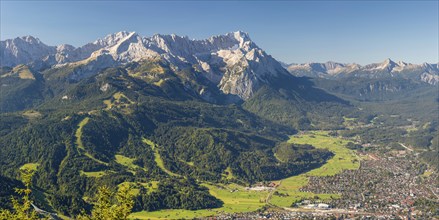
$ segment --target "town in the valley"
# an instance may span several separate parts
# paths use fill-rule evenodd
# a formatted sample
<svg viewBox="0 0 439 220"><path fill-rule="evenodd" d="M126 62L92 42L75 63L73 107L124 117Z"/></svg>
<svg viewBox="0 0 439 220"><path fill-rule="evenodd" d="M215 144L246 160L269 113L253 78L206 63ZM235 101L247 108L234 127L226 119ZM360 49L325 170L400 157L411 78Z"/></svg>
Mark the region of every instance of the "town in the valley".
<svg viewBox="0 0 439 220"><path fill-rule="evenodd" d="M408 147L404 150L396 150L385 153L378 151L378 147L370 144L364 144L366 150L356 152L362 158L360 168L356 170L346 170L333 176L325 176L319 177L311 176L308 184L300 189L301 192L340 194L341 198L323 201L318 198L302 200L291 205L291 208L268 207L258 212L226 214L214 218L237 219L435 219L439 208L439 178L438 174L419 161L418 154ZM277 186L273 181L263 186L259 184L247 190L274 190Z"/></svg>

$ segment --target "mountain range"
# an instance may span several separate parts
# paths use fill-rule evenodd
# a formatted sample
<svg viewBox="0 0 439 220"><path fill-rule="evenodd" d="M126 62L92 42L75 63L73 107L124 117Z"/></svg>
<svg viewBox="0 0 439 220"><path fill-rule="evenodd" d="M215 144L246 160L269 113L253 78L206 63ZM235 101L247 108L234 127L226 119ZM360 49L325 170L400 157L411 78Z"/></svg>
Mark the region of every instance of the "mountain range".
<svg viewBox="0 0 439 220"><path fill-rule="evenodd" d="M437 132L437 86L437 65L415 65L387 60L383 63L363 66L337 63L290 65L281 64L252 41L247 33L239 31L200 40L193 40L175 35L156 35L144 38L133 32L118 32L77 48L70 45L49 46L30 36L0 41L0 182L11 189L22 165L36 169L35 186L42 197L34 201L46 210L73 216L90 206L89 198L100 184L116 188L124 183L136 185L138 191L134 210L188 209L192 210L221 207L222 202L212 195L204 184L231 183L247 185L262 181L277 180L305 172L320 166L335 155L330 151L309 146L287 144L288 136L304 130L347 130L345 123L348 118L362 125L370 125L375 116L400 114L409 119L431 124L427 133ZM0 188L0 205L8 206L7 200ZM395 137L392 128L384 136ZM289 160L280 160L278 154L285 156ZM433 144L427 139L426 148ZM389 115L388 120L397 120ZM374 134L384 133L379 129Z"/></svg>
<svg viewBox="0 0 439 220"><path fill-rule="evenodd" d="M426 82L435 86L439 81L439 73L438 64L412 64L401 61L397 62L387 59L380 63L375 63L362 66L354 63L346 64L329 61L325 63L281 64L267 54L252 41L247 33L239 31L211 37L205 40L193 40L175 35L163 35L157 34L151 37L142 37L136 33L122 31L105 37L77 48L67 44L56 46L49 46L32 36L19 37L0 42L1 56L0 66L6 66L13 67L20 64L29 64L35 69L71 65L86 64L87 67L75 72L69 77L74 80L79 80L108 67L113 67L131 62L152 59L163 59L172 64L174 68L181 69L192 67L201 73L210 81L218 86L223 93L236 95L244 100L249 98L264 84L274 76L281 74L287 74L283 67L296 76L331 78L359 77L368 78L380 78L397 77ZM203 95L208 98L210 94Z"/></svg>
<svg viewBox="0 0 439 220"><path fill-rule="evenodd" d="M243 99L247 99L252 96L254 92L270 79L280 74L288 74L277 61L268 55L253 42L246 33L239 31L223 35L215 36L205 40L192 40L187 37L182 37L175 35L161 35L157 34L151 37L142 37L134 32L119 32L105 37L77 48L70 45L48 46L36 38L29 36L8 40L0 42L1 56L1 66L13 67L19 64L28 64L35 69L40 69L50 67L58 67L83 64L87 67L70 75L70 79L79 80L108 67L113 67L131 62L152 59L162 59L168 62L176 69L183 69L192 66L211 82L217 85L223 93L236 95Z"/></svg>
<svg viewBox="0 0 439 220"><path fill-rule="evenodd" d="M438 64L431 64L427 63L419 64L413 64L400 61L396 62L390 59L387 59L380 63L375 63L362 66L354 63L347 64L334 62L330 61L325 63L288 64L284 64L288 71L294 75L298 76L317 77L330 79L339 78L359 77L366 78L395 78L393 77L411 79L417 81L422 81L434 85L438 84L439 80L439 73Z"/></svg>

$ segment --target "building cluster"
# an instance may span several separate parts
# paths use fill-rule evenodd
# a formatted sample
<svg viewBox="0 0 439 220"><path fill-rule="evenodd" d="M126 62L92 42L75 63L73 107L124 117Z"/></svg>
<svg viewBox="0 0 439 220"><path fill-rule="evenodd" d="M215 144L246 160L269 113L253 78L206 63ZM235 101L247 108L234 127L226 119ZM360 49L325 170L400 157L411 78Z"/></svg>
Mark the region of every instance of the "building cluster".
<svg viewBox="0 0 439 220"><path fill-rule="evenodd" d="M210 220L224 220L228 219L239 220L255 220L272 219L295 220L299 219L306 220L342 220L348 219L363 220L378 220L399 219L398 217L389 215L365 215L357 213L343 213L321 212L300 211L280 210L268 210L270 211L260 212L234 213L226 213L220 214L214 217L207 217L203 219Z"/></svg>
<svg viewBox="0 0 439 220"><path fill-rule="evenodd" d="M209 219L362 219L439 219L439 177L438 172L428 168L411 149L390 151L385 153L371 149L370 151L360 153L361 161L360 169L354 170L346 170L334 176L316 176L310 177L309 183L299 190L303 192L309 192L315 194L340 194L340 198L328 200L323 200L319 198L306 199L296 203L290 208L261 210L257 212L239 213L223 213ZM267 190L276 187L276 182L266 182L253 185L251 190Z"/></svg>
<svg viewBox="0 0 439 220"><path fill-rule="evenodd" d="M336 208L348 210L356 210L360 212L390 214L397 216L420 216L428 218L437 215L438 209L430 209L429 205L439 204L439 179L437 173L431 173L429 176L423 175L424 171L421 164L414 154L404 154L397 152L397 157L393 152L386 154L376 154L370 155L369 159L361 161L360 169L356 170L347 170L337 175L324 177L311 177L309 184L301 189L301 191L323 194L341 194L341 198L330 201L329 205Z"/></svg>

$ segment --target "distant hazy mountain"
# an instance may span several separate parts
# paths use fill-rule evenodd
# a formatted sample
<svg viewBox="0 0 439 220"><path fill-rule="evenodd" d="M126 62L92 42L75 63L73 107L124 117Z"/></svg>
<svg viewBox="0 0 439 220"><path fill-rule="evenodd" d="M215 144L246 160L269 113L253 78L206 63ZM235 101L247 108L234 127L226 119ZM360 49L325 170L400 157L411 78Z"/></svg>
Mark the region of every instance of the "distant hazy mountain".
<svg viewBox="0 0 439 220"><path fill-rule="evenodd" d="M69 45L47 46L39 40L30 36L1 42L2 58L1 66L13 67L19 64L30 64L35 68L59 67L63 65L72 65L85 64L86 68L76 72L69 77L78 80L89 76L107 67L113 67L135 61L155 59L164 59L177 69L192 67L203 74L208 80L217 85L224 93L236 95L243 99L247 99L252 96L255 91L272 78L283 74L287 76L288 72L278 62L253 43L246 33L240 31L212 37L205 40L192 40L187 37L182 37L174 35L155 35L151 37L142 37L134 32L120 32L109 35L104 38L77 48Z"/></svg>
<svg viewBox="0 0 439 220"><path fill-rule="evenodd" d="M326 78L330 79L335 78L357 77L368 78L382 78L397 77L419 81L427 82L427 83L435 85L439 82L439 73L438 64L430 64L426 63L420 64L416 64L406 63L401 61L395 62L390 59L387 59L380 63L375 63L363 66L354 63L352 64L346 64L333 62L319 63L293 64L286 66L289 72L296 76L302 76Z"/></svg>

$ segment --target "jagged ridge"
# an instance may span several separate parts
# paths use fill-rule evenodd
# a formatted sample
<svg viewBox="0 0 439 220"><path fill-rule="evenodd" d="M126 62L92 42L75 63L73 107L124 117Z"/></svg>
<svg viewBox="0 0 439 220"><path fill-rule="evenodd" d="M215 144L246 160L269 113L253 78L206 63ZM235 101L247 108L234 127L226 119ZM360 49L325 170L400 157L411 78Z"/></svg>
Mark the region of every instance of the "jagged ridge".
<svg viewBox="0 0 439 220"><path fill-rule="evenodd" d="M333 62L319 63L293 64L287 66L288 71L294 75L299 76L317 77L326 78L362 77L365 78L376 78L399 77L422 81L430 84L435 85L439 82L439 73L438 64L427 64L429 63L417 64L406 63L402 61L395 62L390 59L387 59L382 62L370 64L363 66L354 63L350 64L346 64Z"/></svg>
<svg viewBox="0 0 439 220"><path fill-rule="evenodd" d="M2 42L2 66L12 66L34 62L39 62L38 67L46 66L55 67L76 63L89 65L83 74L76 72L73 76L76 80L90 76L90 73L96 73L102 69L136 61L151 59L162 59L172 64L176 69L193 68L200 72L209 80L217 85L226 94L234 94L243 99L249 99L261 85L267 84L270 79L280 74L288 75L287 71L274 59L252 42L248 34L240 31L212 37L205 40L192 40L187 37L182 37L175 35L161 35L157 34L151 37L141 37L137 33L124 31L109 35L104 38L77 48L70 45L62 45L55 47L46 45L37 39L25 41L20 38Z"/></svg>

